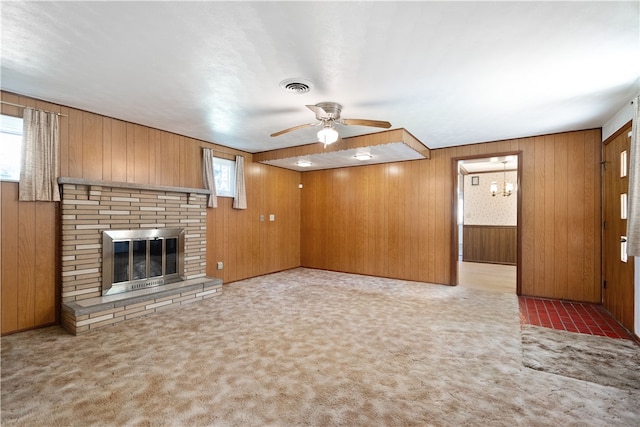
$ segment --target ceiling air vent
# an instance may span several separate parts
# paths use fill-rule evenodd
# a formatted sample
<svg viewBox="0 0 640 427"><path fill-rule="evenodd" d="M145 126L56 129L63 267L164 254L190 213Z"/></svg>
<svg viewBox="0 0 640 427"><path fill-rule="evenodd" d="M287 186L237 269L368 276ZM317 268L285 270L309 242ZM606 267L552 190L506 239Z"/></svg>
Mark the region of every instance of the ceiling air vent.
<svg viewBox="0 0 640 427"><path fill-rule="evenodd" d="M300 94L304 94L310 92L313 86L311 82L305 79L297 78L292 78L290 79L286 79L280 82L280 87L286 91L291 93Z"/></svg>

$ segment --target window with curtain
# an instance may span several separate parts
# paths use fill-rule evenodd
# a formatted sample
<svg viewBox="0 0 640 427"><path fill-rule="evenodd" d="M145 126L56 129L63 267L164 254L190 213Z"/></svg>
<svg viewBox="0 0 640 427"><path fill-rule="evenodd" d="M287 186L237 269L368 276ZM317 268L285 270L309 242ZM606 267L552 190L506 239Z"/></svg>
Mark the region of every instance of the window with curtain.
<svg viewBox="0 0 640 427"><path fill-rule="evenodd" d="M23 119L20 117L16 117L5 115L0 115L0 180L5 181L19 181L20 176L21 148L23 136Z"/></svg>
<svg viewBox="0 0 640 427"><path fill-rule="evenodd" d="M236 165L235 161L214 157L213 158L213 168L216 192L218 196L235 198L236 180Z"/></svg>

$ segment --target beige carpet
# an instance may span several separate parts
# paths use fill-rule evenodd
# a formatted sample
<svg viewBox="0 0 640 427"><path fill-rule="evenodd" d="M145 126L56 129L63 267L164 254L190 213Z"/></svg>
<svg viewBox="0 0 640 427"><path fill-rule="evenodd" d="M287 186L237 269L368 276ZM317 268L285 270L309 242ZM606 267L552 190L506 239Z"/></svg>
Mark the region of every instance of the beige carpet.
<svg viewBox="0 0 640 427"><path fill-rule="evenodd" d="M87 425L255 426L406 425L459 426L463 425L620 426L637 425L640 415L640 391L601 385L523 367L517 296L513 295L305 269L298 269L226 285L222 295L196 304L151 315L86 336L74 337L55 327L2 337L1 418L2 426Z"/></svg>
<svg viewBox="0 0 640 427"><path fill-rule="evenodd" d="M525 366L538 370L566 376L604 385L625 389L633 389L640 390L640 348L633 341L561 331L530 325L524 325L522 332L523 354L523 362Z"/></svg>

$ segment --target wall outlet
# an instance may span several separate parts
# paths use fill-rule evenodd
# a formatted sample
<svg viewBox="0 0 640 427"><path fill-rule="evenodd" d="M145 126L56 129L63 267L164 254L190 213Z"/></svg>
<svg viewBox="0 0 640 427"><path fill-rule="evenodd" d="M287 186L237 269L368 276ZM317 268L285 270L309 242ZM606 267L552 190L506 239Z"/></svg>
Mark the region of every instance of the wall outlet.
<svg viewBox="0 0 640 427"><path fill-rule="evenodd" d="M217 262L217 268L218 270L222 270L223 268L223 262Z"/></svg>
<svg viewBox="0 0 640 427"><path fill-rule="evenodd" d="M275 214L270 214L269 217L269 221L275 221Z"/></svg>
<svg viewBox="0 0 640 427"><path fill-rule="evenodd" d="M264 220L264 216L262 213L260 216L260 221L263 222Z"/></svg>

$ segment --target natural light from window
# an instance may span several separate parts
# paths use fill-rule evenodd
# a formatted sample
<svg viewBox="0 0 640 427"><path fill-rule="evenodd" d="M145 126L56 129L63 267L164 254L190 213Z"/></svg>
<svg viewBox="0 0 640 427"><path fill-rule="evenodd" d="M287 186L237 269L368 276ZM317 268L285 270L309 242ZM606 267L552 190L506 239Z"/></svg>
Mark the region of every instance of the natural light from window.
<svg viewBox="0 0 640 427"><path fill-rule="evenodd" d="M213 170L217 196L228 197L235 197L235 161L214 157L213 160Z"/></svg>
<svg viewBox="0 0 640 427"><path fill-rule="evenodd" d="M19 117L15 117L4 115L0 115L0 180L5 181L19 181L20 175L20 169L21 151L23 127L23 119Z"/></svg>

